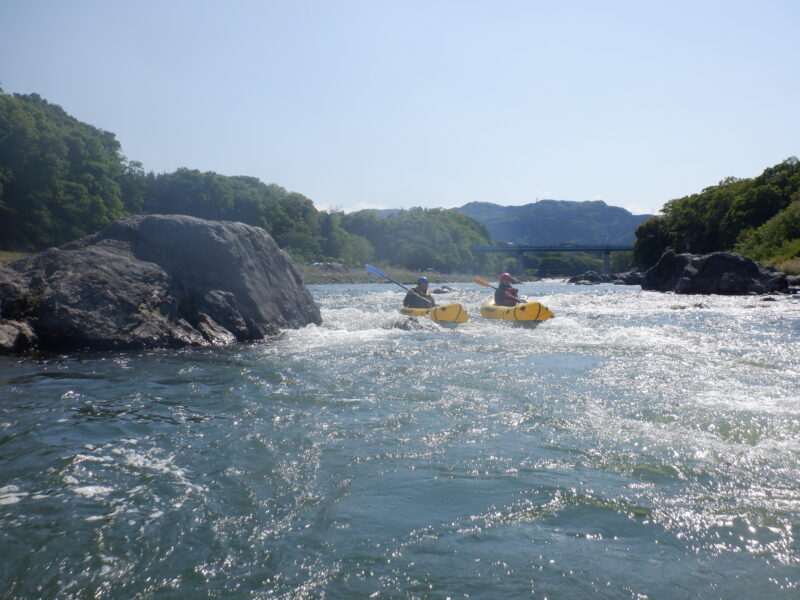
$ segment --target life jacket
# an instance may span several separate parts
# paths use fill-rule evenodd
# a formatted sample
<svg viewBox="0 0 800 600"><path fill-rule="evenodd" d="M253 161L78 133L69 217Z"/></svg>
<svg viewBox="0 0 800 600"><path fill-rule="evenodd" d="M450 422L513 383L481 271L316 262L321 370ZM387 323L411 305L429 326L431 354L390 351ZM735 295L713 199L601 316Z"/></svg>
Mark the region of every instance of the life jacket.
<svg viewBox="0 0 800 600"><path fill-rule="evenodd" d="M435 305L435 303L430 293L423 292L418 286L413 286L408 292L403 302L404 306L412 308L429 308ZM426 299L424 300L418 296L421 296Z"/></svg>
<svg viewBox="0 0 800 600"><path fill-rule="evenodd" d="M500 284L495 293L495 305L506 306L515 306L518 302L509 296L518 297L518 289L506 284Z"/></svg>

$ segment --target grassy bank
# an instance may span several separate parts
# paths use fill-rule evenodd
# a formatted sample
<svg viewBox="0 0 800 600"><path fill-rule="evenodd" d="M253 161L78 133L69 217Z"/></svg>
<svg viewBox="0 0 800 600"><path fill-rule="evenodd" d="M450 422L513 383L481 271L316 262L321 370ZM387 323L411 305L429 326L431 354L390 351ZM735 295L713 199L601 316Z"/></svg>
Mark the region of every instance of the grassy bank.
<svg viewBox="0 0 800 600"><path fill-rule="evenodd" d="M13 262L19 259L30 255L30 253L14 252L4 251L0 251L0 263L8 264Z"/></svg>
<svg viewBox="0 0 800 600"><path fill-rule="evenodd" d="M787 274L792 275L800 275L800 258L794 258L787 261L777 264L776 267L780 270Z"/></svg>

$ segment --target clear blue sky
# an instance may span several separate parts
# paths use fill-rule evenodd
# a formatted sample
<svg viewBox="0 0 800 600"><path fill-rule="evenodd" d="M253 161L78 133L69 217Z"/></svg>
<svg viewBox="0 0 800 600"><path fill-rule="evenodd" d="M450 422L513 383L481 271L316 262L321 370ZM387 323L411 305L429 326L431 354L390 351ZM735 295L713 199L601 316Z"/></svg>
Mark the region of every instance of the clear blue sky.
<svg viewBox="0 0 800 600"><path fill-rule="evenodd" d="M800 155L800 0L575 2L435 0L380 1L108 0L1 0L0 5L0 86L8 93L37 93L82 121L115 133L129 159L141 161L147 171L168 172L184 167L233 175L250 175L311 197L319 209L454 207L476 200L517 206L540 199L601 200L637 212L656 212L670 199L694 193L728 176L751 177L792 155Z"/></svg>

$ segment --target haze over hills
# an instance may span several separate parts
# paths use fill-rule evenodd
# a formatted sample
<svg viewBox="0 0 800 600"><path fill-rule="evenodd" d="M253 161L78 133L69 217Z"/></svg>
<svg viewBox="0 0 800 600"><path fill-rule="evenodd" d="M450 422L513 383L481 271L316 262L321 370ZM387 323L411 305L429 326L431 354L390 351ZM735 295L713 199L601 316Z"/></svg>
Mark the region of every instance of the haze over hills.
<svg viewBox="0 0 800 600"><path fill-rule="evenodd" d="M632 244L635 239L635 229L654 215L634 215L624 208L611 206L602 201L581 201L541 200L537 202L519 206L505 206L484 202L473 202L454 209L485 225L492 240L519 244L558 245L570 243L583 244Z"/></svg>

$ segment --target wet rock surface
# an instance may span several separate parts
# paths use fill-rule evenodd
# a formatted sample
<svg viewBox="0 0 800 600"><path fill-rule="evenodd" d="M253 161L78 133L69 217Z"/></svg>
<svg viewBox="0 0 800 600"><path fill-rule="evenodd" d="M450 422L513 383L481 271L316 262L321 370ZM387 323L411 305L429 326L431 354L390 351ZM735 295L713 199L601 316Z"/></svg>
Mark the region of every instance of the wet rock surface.
<svg viewBox="0 0 800 600"><path fill-rule="evenodd" d="M262 339L282 329L321 323L320 313L291 259L281 250L265 230L241 223L210 221L185 216L149 215L127 217L115 222L90 237L0 267L0 351L15 352L34 346L42 350L99 349L121 349L223 345Z"/></svg>
<svg viewBox="0 0 800 600"><path fill-rule="evenodd" d="M645 273L641 284L643 290L668 291L683 294L751 295L788 292L787 276L770 265L762 265L738 254L719 252L704 255L680 254L669 251L664 253L658 262Z"/></svg>
<svg viewBox="0 0 800 600"><path fill-rule="evenodd" d="M581 285L593 285L601 283L610 283L622 285L641 285L642 289L683 294L759 295L763 294L791 292L792 279L771 265L763 265L735 253L718 252L704 255L684 254L677 254L673 251L666 251L655 265L645 272L632 271L614 274L602 274L592 271L569 278L566 282Z"/></svg>

